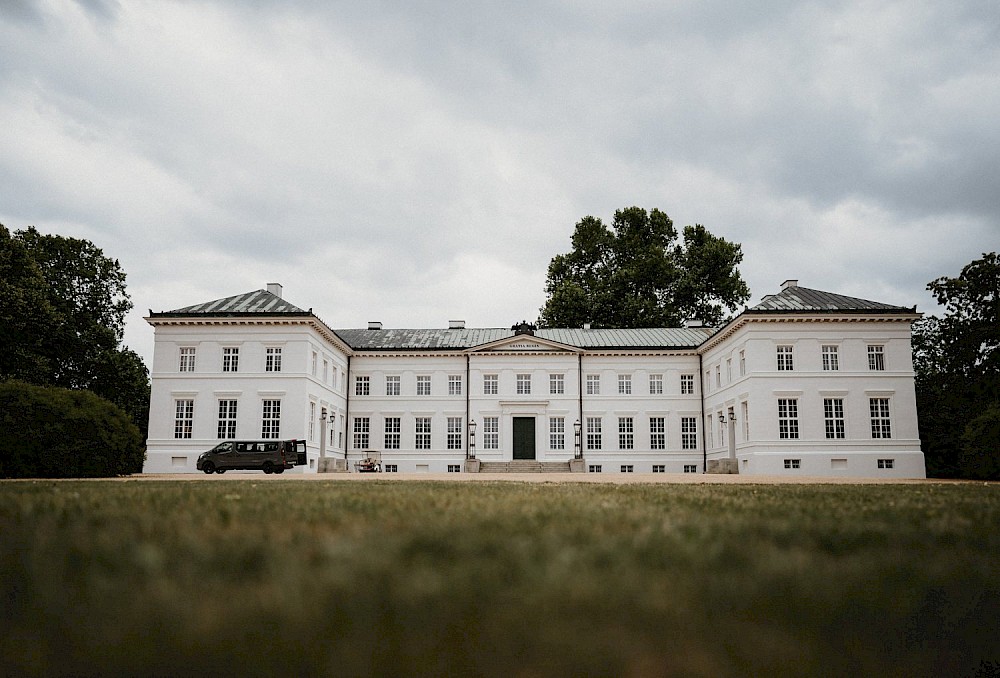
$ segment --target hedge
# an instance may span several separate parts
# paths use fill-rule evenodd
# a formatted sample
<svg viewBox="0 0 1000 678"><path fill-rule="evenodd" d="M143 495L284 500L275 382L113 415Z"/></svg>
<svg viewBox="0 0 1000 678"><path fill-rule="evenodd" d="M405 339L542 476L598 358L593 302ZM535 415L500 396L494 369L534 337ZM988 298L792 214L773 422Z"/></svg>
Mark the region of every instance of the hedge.
<svg viewBox="0 0 1000 678"><path fill-rule="evenodd" d="M0 477L9 478L41 477L48 478L114 477L140 472L145 455L142 437L138 429L120 407L88 391L36 386L16 381L0 382Z"/></svg>

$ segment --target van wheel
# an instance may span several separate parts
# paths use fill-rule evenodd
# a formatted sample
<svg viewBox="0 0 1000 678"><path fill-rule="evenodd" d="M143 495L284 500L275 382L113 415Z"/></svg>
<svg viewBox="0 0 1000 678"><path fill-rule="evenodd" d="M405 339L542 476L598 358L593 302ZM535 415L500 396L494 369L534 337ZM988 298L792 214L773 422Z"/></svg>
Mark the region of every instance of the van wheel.
<svg viewBox="0 0 1000 678"><path fill-rule="evenodd" d="M211 474L215 471L215 467L214 463L210 462L206 462L203 466L203 471L207 474Z"/></svg>
<svg viewBox="0 0 1000 678"><path fill-rule="evenodd" d="M285 469L282 467L276 467L273 469L273 473L278 474L279 474L283 473Z"/></svg>
<svg viewBox="0 0 1000 678"><path fill-rule="evenodd" d="M263 466L263 470L265 474L271 474L274 470L274 468L272 462L268 461L269 462L265 462Z"/></svg>

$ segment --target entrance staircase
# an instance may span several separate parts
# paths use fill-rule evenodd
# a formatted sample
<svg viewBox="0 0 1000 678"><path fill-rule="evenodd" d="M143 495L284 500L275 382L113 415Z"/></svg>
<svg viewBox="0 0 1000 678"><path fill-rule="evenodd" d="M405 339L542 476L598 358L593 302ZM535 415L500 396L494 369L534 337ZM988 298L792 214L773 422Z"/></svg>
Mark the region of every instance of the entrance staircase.
<svg viewBox="0 0 1000 678"><path fill-rule="evenodd" d="M570 462L543 462L532 460L517 460L508 462L482 462L479 473L571 473Z"/></svg>

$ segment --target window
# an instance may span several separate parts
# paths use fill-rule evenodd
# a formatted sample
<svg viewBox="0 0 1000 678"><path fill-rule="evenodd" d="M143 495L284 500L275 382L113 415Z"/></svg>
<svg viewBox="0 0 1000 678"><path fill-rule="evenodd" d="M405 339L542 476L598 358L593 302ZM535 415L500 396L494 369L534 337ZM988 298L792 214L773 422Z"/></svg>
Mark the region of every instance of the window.
<svg viewBox="0 0 1000 678"><path fill-rule="evenodd" d="M869 370L874 371L885 371L884 352L884 347L881 345L868 345L868 362Z"/></svg>
<svg viewBox="0 0 1000 678"><path fill-rule="evenodd" d="M550 450L561 450L565 449L565 417L551 417L549 420Z"/></svg>
<svg viewBox="0 0 1000 678"><path fill-rule="evenodd" d="M894 459L877 459L877 467L880 469L894 469Z"/></svg>
<svg viewBox="0 0 1000 678"><path fill-rule="evenodd" d="M586 393L589 395L600 395L600 374L588 374L586 378Z"/></svg>
<svg viewBox="0 0 1000 678"><path fill-rule="evenodd" d="M652 464L652 472L655 473L665 473L665 465L658 465L654 464L653 466Z"/></svg>
<svg viewBox="0 0 1000 678"><path fill-rule="evenodd" d="M871 432L874 439L886 439L891 438L891 430L889 404L889 398L870 398Z"/></svg>
<svg viewBox="0 0 1000 678"><path fill-rule="evenodd" d="M180 399L175 401L175 427L174 438L179 439L188 439L192 438L193 422L193 412L194 400L190 399Z"/></svg>
<svg viewBox="0 0 1000 678"><path fill-rule="evenodd" d="M462 375L449 375L448 382L448 394L452 396L458 395L462 395Z"/></svg>
<svg viewBox="0 0 1000 678"><path fill-rule="evenodd" d="M619 417L618 421L619 435L619 450L629 450L634 449L634 421L632 417Z"/></svg>
<svg viewBox="0 0 1000 678"><path fill-rule="evenodd" d="M623 473L630 473L634 472L634 465L621 465L620 468L620 472Z"/></svg>
<svg viewBox="0 0 1000 678"><path fill-rule="evenodd" d="M462 442L462 427L463 417L447 417L447 449L452 450L458 450L463 449Z"/></svg>
<svg viewBox="0 0 1000 678"><path fill-rule="evenodd" d="M689 395L694 393L694 374L682 374L680 377L681 391L680 389L681 394Z"/></svg>
<svg viewBox="0 0 1000 678"><path fill-rule="evenodd" d="M281 372L281 367L282 349L279 347L266 347L265 366L265 372Z"/></svg>
<svg viewBox="0 0 1000 678"><path fill-rule="evenodd" d="M384 420L384 445L385 449L400 449L401 427L401 422L400 417L386 417Z"/></svg>
<svg viewBox="0 0 1000 678"><path fill-rule="evenodd" d="M318 355L316 351L311 352L311 374L315 377L317 374L317 365Z"/></svg>
<svg viewBox="0 0 1000 678"><path fill-rule="evenodd" d="M649 395L661 395L663 392L663 374L649 374Z"/></svg>
<svg viewBox="0 0 1000 678"><path fill-rule="evenodd" d="M327 383L329 371L329 364L328 360L324 359L323 362L323 367L322 378L324 383Z"/></svg>
<svg viewBox="0 0 1000 678"><path fill-rule="evenodd" d="M716 364L715 369L715 382L716 388L721 387L721 366Z"/></svg>
<svg viewBox="0 0 1000 678"><path fill-rule="evenodd" d="M793 371L793 346L776 346L777 356L777 371Z"/></svg>
<svg viewBox="0 0 1000 678"><path fill-rule="evenodd" d="M431 417L417 417L415 420L415 449L430 449L431 441Z"/></svg>
<svg viewBox="0 0 1000 678"><path fill-rule="evenodd" d="M798 439L797 399L778 399L778 412L779 434L779 439Z"/></svg>
<svg viewBox="0 0 1000 678"><path fill-rule="evenodd" d="M784 469L799 469L801 461L800 459L783 459Z"/></svg>
<svg viewBox="0 0 1000 678"><path fill-rule="evenodd" d="M483 422L483 448L487 450L494 450L499 449L499 417L484 417Z"/></svg>
<svg viewBox="0 0 1000 678"><path fill-rule="evenodd" d="M727 369L726 373L727 375L727 383L731 383L733 378L732 373L732 359L728 357L726 364Z"/></svg>
<svg viewBox="0 0 1000 678"><path fill-rule="evenodd" d="M263 400L262 407L262 420L261 437L265 439L277 439L280 435L280 412L281 400Z"/></svg>
<svg viewBox="0 0 1000 678"><path fill-rule="evenodd" d="M550 374L549 377L550 394L557 395L565 394L565 380L563 374Z"/></svg>
<svg viewBox="0 0 1000 678"><path fill-rule="evenodd" d="M195 347L182 347L179 349L180 353L179 372L194 372L195 364L196 351Z"/></svg>
<svg viewBox="0 0 1000 678"><path fill-rule="evenodd" d="M691 449L697 449L697 417L681 417L681 447L686 450Z"/></svg>
<svg viewBox="0 0 1000 678"><path fill-rule="evenodd" d="M587 449L592 450L598 450L602 449L602 421L600 417L586 417L587 441Z"/></svg>
<svg viewBox="0 0 1000 678"><path fill-rule="evenodd" d="M593 473L601 473L602 471L602 465L588 465L588 472Z"/></svg>
<svg viewBox="0 0 1000 678"><path fill-rule="evenodd" d="M683 473L697 473L697 464L685 464L683 467Z"/></svg>
<svg viewBox="0 0 1000 678"><path fill-rule="evenodd" d="M223 347L223 359L222 372L238 372L239 352L239 347Z"/></svg>
<svg viewBox="0 0 1000 678"><path fill-rule="evenodd" d="M631 375L618 375L618 393L621 395L627 395L631 394L632 390Z"/></svg>
<svg viewBox="0 0 1000 678"><path fill-rule="evenodd" d="M455 465L449 464L447 467L448 472L451 473L457 473L461 472L461 465Z"/></svg>
<svg viewBox="0 0 1000 678"><path fill-rule="evenodd" d="M220 439L230 439L236 437L237 400L224 399L219 401L219 408L217 437Z"/></svg>
<svg viewBox="0 0 1000 678"><path fill-rule="evenodd" d="M652 417L649 419L650 437L650 448L654 450L661 450L665 449L665 417Z"/></svg>
<svg viewBox="0 0 1000 678"><path fill-rule="evenodd" d="M828 439L845 439L845 428L843 398L824 398L824 405L825 437Z"/></svg>
<svg viewBox="0 0 1000 678"><path fill-rule="evenodd" d="M310 411L308 427L308 438L311 442L315 440L315 432L316 410L316 402L310 402Z"/></svg>
<svg viewBox="0 0 1000 678"><path fill-rule="evenodd" d="M483 387L485 395L496 395L498 392L498 375L494 374L485 374L483 377Z"/></svg>
<svg viewBox="0 0 1000 678"><path fill-rule="evenodd" d="M355 376L355 396L365 396L370 395L370 376Z"/></svg>
<svg viewBox="0 0 1000 678"><path fill-rule="evenodd" d="M516 394L531 394L531 374L516 374Z"/></svg>
<svg viewBox="0 0 1000 678"><path fill-rule="evenodd" d="M384 464L384 472L389 473L398 473L398 464Z"/></svg>
<svg viewBox="0 0 1000 678"><path fill-rule="evenodd" d="M355 417L354 420L353 432L354 436L353 441L353 445L354 449L368 449L370 446L370 417Z"/></svg>
<svg viewBox="0 0 1000 678"><path fill-rule="evenodd" d="M386 396L400 396L400 376L386 376Z"/></svg>
<svg viewBox="0 0 1000 678"><path fill-rule="evenodd" d="M749 419L748 402L745 401L741 403L743 424L744 440L749 442Z"/></svg>
<svg viewBox="0 0 1000 678"><path fill-rule="evenodd" d="M746 372L746 365L745 350L741 350L739 353L739 370L740 376L745 376Z"/></svg>
<svg viewBox="0 0 1000 678"><path fill-rule="evenodd" d="M839 371L839 350L837 345L824 345L822 348L822 369L825 371Z"/></svg>
<svg viewBox="0 0 1000 678"><path fill-rule="evenodd" d="M416 376L416 394L419 396L429 396L431 393L431 379L429 375Z"/></svg>

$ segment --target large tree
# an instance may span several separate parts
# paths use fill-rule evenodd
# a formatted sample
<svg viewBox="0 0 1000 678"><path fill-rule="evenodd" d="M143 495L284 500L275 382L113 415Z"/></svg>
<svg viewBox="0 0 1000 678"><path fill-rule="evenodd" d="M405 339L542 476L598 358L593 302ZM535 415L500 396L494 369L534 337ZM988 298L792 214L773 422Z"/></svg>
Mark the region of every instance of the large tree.
<svg viewBox="0 0 1000 678"><path fill-rule="evenodd" d="M915 323L913 335L914 363L920 432L929 474L935 476L1000 477L1000 439L997 422L1000 417L1000 257L994 252L968 264L957 278L941 277L929 283L928 288L946 311L941 318L930 316Z"/></svg>
<svg viewBox="0 0 1000 678"><path fill-rule="evenodd" d="M4 345L12 348L0 361L0 379L20 379L37 385L89 390L120 406L144 432L147 424L148 408L148 372L140 357L129 349L121 346L126 315L132 306L125 287L125 274L118 261L105 256L102 250L89 241L55 235L44 235L32 227L11 233L0 224L0 310Z"/></svg>
<svg viewBox="0 0 1000 678"><path fill-rule="evenodd" d="M539 325L550 327L579 327L588 322L593 327L671 327L691 318L711 325L720 324L728 311L733 311L749 298L750 293L737 268L743 257L740 245L712 235L703 225L685 226L680 244L672 220L656 207L648 212L639 206L616 211L610 229L599 218L587 216L577 223L572 238L572 251L554 256L550 263L545 288L547 299L540 311Z"/></svg>

